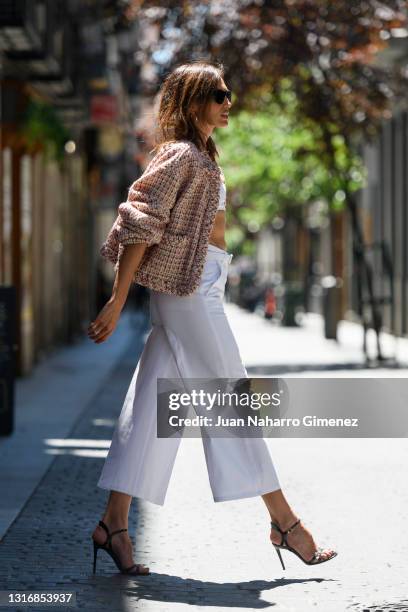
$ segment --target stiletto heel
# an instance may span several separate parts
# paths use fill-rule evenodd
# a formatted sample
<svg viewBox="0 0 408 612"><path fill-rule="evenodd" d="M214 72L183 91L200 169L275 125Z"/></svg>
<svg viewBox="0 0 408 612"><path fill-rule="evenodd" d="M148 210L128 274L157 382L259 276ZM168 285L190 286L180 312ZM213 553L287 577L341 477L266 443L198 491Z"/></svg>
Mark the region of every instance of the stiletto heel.
<svg viewBox="0 0 408 612"><path fill-rule="evenodd" d="M127 568L124 568L119 558L112 548L112 542L111 540L113 536L119 533L127 531L127 527L110 533L108 528L103 521L99 521L99 525L104 529L107 534L107 539L103 545L99 544L93 539L94 553L93 572L95 575L96 567L96 563L97 553L98 549L102 549L106 551L111 557L122 574L141 575L149 575L151 572L145 572L139 571L143 564L134 564ZM136 572L130 571L134 568L136 568Z"/></svg>
<svg viewBox="0 0 408 612"><path fill-rule="evenodd" d="M287 541L287 536L296 526L300 524L301 520L302 519L298 519L290 528L285 531L282 531L279 525L271 521L271 527L277 530L281 535L281 543L279 544L272 543L278 555L284 570L285 568L282 557L281 552L281 548L293 553L301 559L305 564L309 565L313 565L325 562L337 556L337 552L332 550L332 554L326 558L323 556L326 551L319 547L314 553L311 559L307 560L302 557L299 552L289 545Z"/></svg>
<svg viewBox="0 0 408 612"><path fill-rule="evenodd" d="M94 541L93 540L94 549L94 553L93 570L93 574L97 573L96 572L96 563L98 547L97 543Z"/></svg>
<svg viewBox="0 0 408 612"><path fill-rule="evenodd" d="M274 546L279 558L282 565L283 570L285 570L285 566L283 561L281 553L278 546L274 545Z"/></svg>

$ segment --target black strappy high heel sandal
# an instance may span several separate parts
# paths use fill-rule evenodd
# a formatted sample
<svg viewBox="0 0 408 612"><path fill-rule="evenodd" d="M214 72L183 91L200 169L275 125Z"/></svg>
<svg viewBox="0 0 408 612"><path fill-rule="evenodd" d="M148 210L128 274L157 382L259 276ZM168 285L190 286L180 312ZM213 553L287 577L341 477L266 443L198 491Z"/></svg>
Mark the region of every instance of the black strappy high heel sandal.
<svg viewBox="0 0 408 612"><path fill-rule="evenodd" d="M93 539L94 551L93 574L95 574L96 570L96 562L98 549L102 549L106 551L111 557L122 574L141 575L149 575L151 572L142 572L138 569L142 567L142 564L134 564L127 568L124 568L120 560L117 555L112 548L112 542L111 540L114 535L127 531L127 527L110 533L108 528L103 521L99 521L99 525L106 531L107 535L107 539L103 545L99 544ZM137 568L137 572L131 572L131 570L136 567Z"/></svg>
<svg viewBox="0 0 408 612"><path fill-rule="evenodd" d="M323 557L324 549L320 548L317 549L310 560L306 560L293 548L288 544L287 539L287 535L302 521L299 518L290 528L285 531L282 531L279 526L275 523L271 521L271 527L277 530L281 534L282 538L281 543L279 544L272 543L277 553L283 568L285 571L285 565L284 565L280 549L284 549L289 551L293 553L301 559L305 564L309 565L313 565L325 562L337 556L337 552L333 551L331 555L326 558Z"/></svg>

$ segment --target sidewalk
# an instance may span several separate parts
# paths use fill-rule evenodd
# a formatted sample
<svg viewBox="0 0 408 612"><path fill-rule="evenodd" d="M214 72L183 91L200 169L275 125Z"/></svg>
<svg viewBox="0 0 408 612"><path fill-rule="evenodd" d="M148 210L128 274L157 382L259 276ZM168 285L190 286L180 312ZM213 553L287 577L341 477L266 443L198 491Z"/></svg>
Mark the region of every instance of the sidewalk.
<svg viewBox="0 0 408 612"><path fill-rule="evenodd" d="M408 610L405 582L408 536L404 510L408 499L401 466L407 463L408 451L406 440L288 439L268 440L281 482L289 500L321 545L338 548L339 557L318 567L307 567L295 555L283 554L287 569L284 573L269 540L269 520L261 499L255 498L213 504L200 439L182 440L164 508L134 499L129 523L131 536L136 545L135 561L150 565L151 577L129 578L119 575L108 555L99 553L96 577L92 576L92 551L90 534L105 505L106 492L95 487L128 384L142 348L143 324L139 319L132 328L130 317L123 317L117 330L108 343L97 346L88 342L63 351L28 380L19 382L17 435L0 441L3 490L10 492L3 518L3 530L10 526L0 545L0 589L55 590L76 591L79 610L145 610L157 612L212 609L233 611L262 609L329 612L376 610ZM308 375L377 376L379 372L362 369L362 352L350 341L346 347L324 339L316 330L317 318L310 318L303 329L279 328L228 303L227 313L250 375ZM25 606L21 610L38 610L42 608ZM16 454L21 451L24 457L16 461ZM397 373L384 370L383 377ZM345 369L333 369L340 362Z"/></svg>
<svg viewBox="0 0 408 612"><path fill-rule="evenodd" d="M138 316L124 312L116 331L107 342L97 345L86 338L74 345L56 350L51 357L36 367L31 375L16 380L15 419L14 433L10 436L0 438L0 490L7 491L7 496L3 497L0 509L0 539L21 510L55 458L59 443L67 437L73 426L102 384L110 375L132 338L136 337L140 340L136 351L143 348L137 330L143 322Z"/></svg>
<svg viewBox="0 0 408 612"><path fill-rule="evenodd" d="M253 376L303 376L382 377L408 377L408 338L395 338L385 333L380 336L384 355L390 358L397 356L398 366L367 367L362 349L363 333L361 325L347 321L341 321L338 330L338 341L325 339L323 319L320 315L309 313L303 317L302 327L282 327L271 322L258 315L248 313L234 304L227 304L229 321L237 337L242 356L249 374ZM375 340L374 333L372 329L367 339L370 356L375 355Z"/></svg>

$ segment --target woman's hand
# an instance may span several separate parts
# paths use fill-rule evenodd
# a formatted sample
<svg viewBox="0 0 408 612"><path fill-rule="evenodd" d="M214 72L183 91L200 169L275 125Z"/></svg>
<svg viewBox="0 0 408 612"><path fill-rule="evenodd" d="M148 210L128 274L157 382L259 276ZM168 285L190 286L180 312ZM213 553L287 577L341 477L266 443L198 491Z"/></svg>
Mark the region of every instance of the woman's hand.
<svg viewBox="0 0 408 612"><path fill-rule="evenodd" d="M139 266L140 262L147 247L147 243L138 243L125 246L117 270L111 297L102 309L96 318L88 327L88 337L96 343L100 343L106 340L113 332L117 324L122 309L126 301L129 289L134 275Z"/></svg>
<svg viewBox="0 0 408 612"><path fill-rule="evenodd" d="M89 326L87 331L89 338L96 343L100 343L106 340L114 331L120 316L122 308L122 306L118 301L111 298L105 305L94 320Z"/></svg>

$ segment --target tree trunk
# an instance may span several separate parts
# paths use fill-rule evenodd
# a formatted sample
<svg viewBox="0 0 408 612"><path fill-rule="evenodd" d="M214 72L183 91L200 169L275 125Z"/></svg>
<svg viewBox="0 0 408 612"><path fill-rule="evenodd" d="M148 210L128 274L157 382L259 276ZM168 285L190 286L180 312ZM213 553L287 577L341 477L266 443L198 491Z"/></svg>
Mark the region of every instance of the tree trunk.
<svg viewBox="0 0 408 612"><path fill-rule="evenodd" d="M382 315L374 295L373 270L371 263L366 258L363 233L358 215L356 201L352 194L346 190L346 199L347 207L351 217L351 223L353 238L353 252L355 259L357 271L357 293L359 305L358 313L362 319L364 330L364 341L363 346L366 356L368 356L367 351L366 336L368 328L368 323L366 320L363 301L364 297L363 287L366 286L370 303L372 322L376 334L377 352L377 360L383 360L384 358L381 350L380 335L382 324Z"/></svg>

